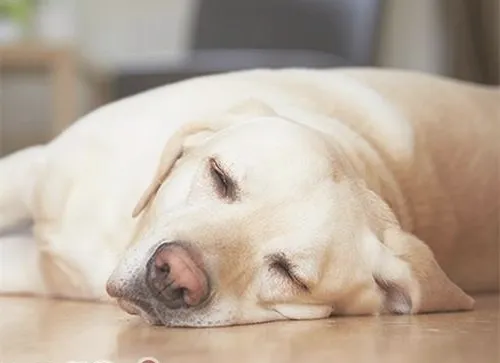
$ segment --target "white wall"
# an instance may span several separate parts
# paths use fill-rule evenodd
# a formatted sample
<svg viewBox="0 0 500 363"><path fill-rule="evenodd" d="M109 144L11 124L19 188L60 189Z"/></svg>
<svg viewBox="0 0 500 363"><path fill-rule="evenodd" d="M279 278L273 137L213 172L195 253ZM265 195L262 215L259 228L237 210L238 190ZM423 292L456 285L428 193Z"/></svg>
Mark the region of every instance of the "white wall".
<svg viewBox="0 0 500 363"><path fill-rule="evenodd" d="M79 2L79 26L80 30L79 41L83 53L95 62L111 67L146 66L153 63L167 62L181 55L187 49L190 35L191 20L196 9L197 0L85 0Z"/></svg>

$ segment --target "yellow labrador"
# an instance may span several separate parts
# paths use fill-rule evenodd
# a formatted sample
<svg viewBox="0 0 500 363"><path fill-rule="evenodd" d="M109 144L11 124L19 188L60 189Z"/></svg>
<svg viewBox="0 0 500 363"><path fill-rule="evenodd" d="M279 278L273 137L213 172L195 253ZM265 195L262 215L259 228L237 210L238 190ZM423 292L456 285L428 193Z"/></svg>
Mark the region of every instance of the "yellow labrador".
<svg viewBox="0 0 500 363"><path fill-rule="evenodd" d="M499 172L499 90L412 72L367 69L311 70L291 69L246 71L198 78L146 92L101 108L78 122L51 143L18 152L0 161L0 230L29 217L34 220L33 237L4 236L1 241L1 263L0 293L25 293L83 299L107 300L106 290L125 310L155 324L171 326L206 326L240 324L286 319L317 319L333 315L394 313L403 314L472 309L473 301L465 292L497 291L499 286Z"/></svg>

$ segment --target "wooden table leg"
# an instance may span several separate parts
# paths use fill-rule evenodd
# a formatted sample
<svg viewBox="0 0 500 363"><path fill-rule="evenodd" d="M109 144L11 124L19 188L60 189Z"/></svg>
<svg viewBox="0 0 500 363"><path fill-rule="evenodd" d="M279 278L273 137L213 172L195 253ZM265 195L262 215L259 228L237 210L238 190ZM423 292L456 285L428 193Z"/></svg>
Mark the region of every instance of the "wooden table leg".
<svg viewBox="0 0 500 363"><path fill-rule="evenodd" d="M52 68L53 84L53 105L52 128L51 132L53 137L57 135L75 121L78 115L78 79L76 63L69 54L65 54L57 59Z"/></svg>

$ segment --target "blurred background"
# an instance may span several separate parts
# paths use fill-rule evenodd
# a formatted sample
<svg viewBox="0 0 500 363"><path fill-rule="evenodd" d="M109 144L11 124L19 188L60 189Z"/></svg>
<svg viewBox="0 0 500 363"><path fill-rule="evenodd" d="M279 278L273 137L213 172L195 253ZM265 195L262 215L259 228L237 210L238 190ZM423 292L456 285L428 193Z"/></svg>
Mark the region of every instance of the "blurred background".
<svg viewBox="0 0 500 363"><path fill-rule="evenodd" d="M158 86L199 75L261 67L311 67L324 68L354 66L392 67L418 70L484 84L499 84L499 0L140 0L0 0L0 156L33 144L47 142L81 116L101 105Z"/></svg>

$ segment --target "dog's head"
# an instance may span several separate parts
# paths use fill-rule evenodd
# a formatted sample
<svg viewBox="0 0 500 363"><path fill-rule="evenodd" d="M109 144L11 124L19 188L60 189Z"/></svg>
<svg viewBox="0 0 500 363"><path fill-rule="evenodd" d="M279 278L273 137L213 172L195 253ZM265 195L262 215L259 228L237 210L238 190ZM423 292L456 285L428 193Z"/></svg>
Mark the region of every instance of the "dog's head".
<svg viewBox="0 0 500 363"><path fill-rule="evenodd" d="M285 319L310 319L327 317L333 314L409 313L470 308L473 301L445 276L424 243L401 230L390 208L377 194L368 189L346 153L317 129L281 117L266 106L250 102L246 107L230 112L214 121L193 123L177 132L167 143L156 175L136 207L135 214L142 214L137 235L108 282L108 291L127 312L140 315L151 323L173 326L206 326L240 324Z"/></svg>

